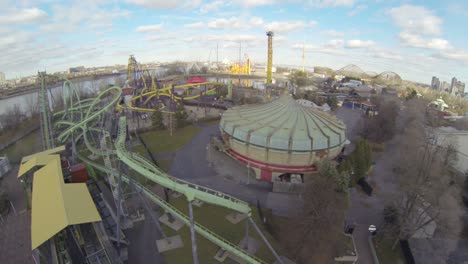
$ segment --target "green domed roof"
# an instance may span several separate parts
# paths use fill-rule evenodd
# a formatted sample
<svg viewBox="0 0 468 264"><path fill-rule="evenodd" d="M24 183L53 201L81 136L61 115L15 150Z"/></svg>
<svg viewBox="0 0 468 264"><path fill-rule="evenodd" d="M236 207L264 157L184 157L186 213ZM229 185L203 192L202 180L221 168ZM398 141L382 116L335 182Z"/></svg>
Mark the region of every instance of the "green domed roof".
<svg viewBox="0 0 468 264"><path fill-rule="evenodd" d="M239 141L248 143L256 146L285 151L313 151L324 150L344 144L345 140L345 125L338 119L328 114L299 104L290 96L283 96L278 99L266 104L256 105L246 105L232 108L224 112L220 124L221 131L228 134Z"/></svg>

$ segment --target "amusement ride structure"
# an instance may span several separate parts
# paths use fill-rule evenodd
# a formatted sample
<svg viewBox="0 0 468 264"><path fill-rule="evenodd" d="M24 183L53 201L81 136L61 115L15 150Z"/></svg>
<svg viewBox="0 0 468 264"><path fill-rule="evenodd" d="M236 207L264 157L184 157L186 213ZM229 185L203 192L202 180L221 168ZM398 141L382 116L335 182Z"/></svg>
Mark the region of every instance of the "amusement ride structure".
<svg viewBox="0 0 468 264"><path fill-rule="evenodd" d="M223 83L213 82L209 82L201 77L193 77L186 80L186 83L180 84L178 77L174 77L165 81L166 85L162 85L163 81L157 79L156 73L142 67L136 60L132 54L129 59L127 74L127 82L125 89L130 90L125 95L125 99L118 104L118 110L125 109L136 112L152 112L161 111L167 113L172 113L176 111L176 107L182 103L195 100L204 101L212 101L214 97L219 91L223 87Z"/></svg>
<svg viewBox="0 0 468 264"><path fill-rule="evenodd" d="M110 87L98 94L95 98L81 99L79 92L68 79L63 85L63 110L55 112L52 117L49 106L44 82L42 85L40 97L41 101L41 128L45 150L53 148L55 143L71 145L73 158L100 172L107 177L117 209L117 229L121 228L121 217L126 215L123 204L123 186L129 186L155 203L173 217L181 221L190 227L192 244L193 262L198 264L197 245L195 232L218 246L225 251L248 263L265 263L264 261L250 254L243 248L234 244L219 236L195 221L193 214L192 203L196 200L230 209L237 213L246 215L246 235L248 239L249 225L253 226L277 260L277 264L284 261L278 255L252 219L252 211L248 203L218 191L206 188L171 176L164 172L151 161L137 153L130 151L128 145L131 137L128 131L126 111L118 111L123 109L134 111L153 112L155 108L144 108L152 99L163 96L169 96L178 100L188 100L202 95L184 97L174 95L174 88L187 88L202 84L206 85L211 83L204 83L175 86L153 90L144 90L138 95L132 98L132 102L142 100L143 104L131 105L123 105L122 88L115 86ZM133 178L136 173L168 190L184 195L188 201L189 215L186 215ZM52 126L52 118L55 122Z"/></svg>

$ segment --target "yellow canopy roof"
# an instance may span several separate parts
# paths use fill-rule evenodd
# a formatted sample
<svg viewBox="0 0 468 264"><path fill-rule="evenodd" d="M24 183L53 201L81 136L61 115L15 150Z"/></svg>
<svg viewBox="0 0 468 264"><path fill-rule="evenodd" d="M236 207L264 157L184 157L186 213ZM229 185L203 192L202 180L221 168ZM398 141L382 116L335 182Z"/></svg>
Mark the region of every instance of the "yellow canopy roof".
<svg viewBox="0 0 468 264"><path fill-rule="evenodd" d="M65 150L65 146L63 145L52 149L50 149L40 152L27 156L22 158L22 163L23 163L29 160L34 157L39 156L37 155L42 155L57 154L55 153L63 151Z"/></svg>
<svg viewBox="0 0 468 264"><path fill-rule="evenodd" d="M47 164L51 159L55 159L54 155L49 155L65 150L65 146L59 146L59 147L30 155L25 157L23 157L21 165L18 172L18 178L22 176L34 167L37 166L42 166Z"/></svg>
<svg viewBox="0 0 468 264"><path fill-rule="evenodd" d="M44 155L44 153L38 153L38 156L33 156L27 161L21 165L20 172L27 172L30 168L40 165L46 165L34 173L32 197L31 241L33 250L52 237L66 227L70 225L101 221L101 218L89 193L86 184L82 183L65 184L62 173L60 155Z"/></svg>

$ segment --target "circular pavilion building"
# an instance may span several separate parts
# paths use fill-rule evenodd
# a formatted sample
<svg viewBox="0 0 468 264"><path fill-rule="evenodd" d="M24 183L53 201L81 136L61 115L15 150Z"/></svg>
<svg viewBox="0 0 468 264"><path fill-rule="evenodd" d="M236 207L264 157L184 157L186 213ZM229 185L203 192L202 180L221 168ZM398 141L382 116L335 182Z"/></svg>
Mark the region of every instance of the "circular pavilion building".
<svg viewBox="0 0 468 264"><path fill-rule="evenodd" d="M224 112L220 124L220 128L223 140L227 147L226 152L234 158L242 162L255 171L256 178L260 180L278 182L276 181L296 182L303 179L302 175L316 172L315 163L324 157L335 158L343 149L346 142L345 133L346 127L340 120L324 112L300 105L290 96L284 96L267 104L255 105L246 105L232 108Z"/></svg>

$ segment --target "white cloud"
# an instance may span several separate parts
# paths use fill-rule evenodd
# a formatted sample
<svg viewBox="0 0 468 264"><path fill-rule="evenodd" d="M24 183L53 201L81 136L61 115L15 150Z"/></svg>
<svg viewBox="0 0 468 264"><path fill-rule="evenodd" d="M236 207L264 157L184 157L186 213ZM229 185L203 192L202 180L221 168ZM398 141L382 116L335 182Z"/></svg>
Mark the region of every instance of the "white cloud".
<svg viewBox="0 0 468 264"><path fill-rule="evenodd" d="M343 47L344 41L341 39L334 39L332 40L331 40L324 44L325 47L332 48L338 48Z"/></svg>
<svg viewBox="0 0 468 264"><path fill-rule="evenodd" d="M256 17L252 17L249 22L251 22L249 23L253 26L259 26L263 24L264 22L262 18Z"/></svg>
<svg viewBox="0 0 468 264"><path fill-rule="evenodd" d="M193 8L197 7L201 4L201 0L127 0L127 2L133 4L142 6L147 8L156 9L164 9L185 8Z"/></svg>
<svg viewBox="0 0 468 264"><path fill-rule="evenodd" d="M322 46L318 46L309 44L294 44L292 47L293 49L302 50L304 49L307 52L312 52L328 54L334 55L338 55L340 56L345 54L343 50L341 49L331 48Z"/></svg>
<svg viewBox="0 0 468 264"><path fill-rule="evenodd" d="M326 30L328 31L323 31L322 34L326 36L331 37L337 38L340 37L344 37L344 32L340 32L335 30Z"/></svg>
<svg viewBox="0 0 468 264"><path fill-rule="evenodd" d="M226 28L235 29L248 29L264 24L263 19L262 19L258 17L253 17L249 19L251 20L247 20L242 17L232 17L228 19L224 18L220 18L213 20L208 23L208 28L211 29L228 29Z"/></svg>
<svg viewBox="0 0 468 264"><path fill-rule="evenodd" d="M232 2L235 4L240 5L246 7L253 7L258 6L269 5L273 4L277 2L276 0L233 0Z"/></svg>
<svg viewBox="0 0 468 264"><path fill-rule="evenodd" d="M68 5L56 5L52 6L53 15L51 20L46 24L41 25L40 27L43 31L50 32L60 32L64 33L69 32L73 32L77 30L103 28L110 28L115 20L127 17L131 14L129 11L121 9L118 7L111 8L106 6L100 6L101 3L85 0L79 0L66 4Z"/></svg>
<svg viewBox="0 0 468 264"><path fill-rule="evenodd" d="M375 42L370 40L363 40L355 39L353 40L348 40L346 43L345 47L348 48L367 48L371 47L375 45Z"/></svg>
<svg viewBox="0 0 468 264"><path fill-rule="evenodd" d="M229 26L229 24L230 24L228 19L220 18L222 19L216 19L208 23L208 28L213 29L223 29Z"/></svg>
<svg viewBox="0 0 468 264"><path fill-rule="evenodd" d="M162 24L154 24L156 25L151 25L139 26L136 28L136 32L158 32L162 31Z"/></svg>
<svg viewBox="0 0 468 264"><path fill-rule="evenodd" d="M463 64L468 65L468 52L467 52L463 50L445 50L447 51L442 51L439 53L435 55L435 57L447 59L455 61L465 63Z"/></svg>
<svg viewBox="0 0 468 264"><path fill-rule="evenodd" d="M306 5L319 8L332 7L348 7L353 6L356 2L356 0L288 0L284 1L276 0L233 0L232 3L246 7L252 7L277 4L284 3Z"/></svg>
<svg viewBox="0 0 468 264"><path fill-rule="evenodd" d="M271 31L279 33L286 33L302 29L306 27L311 27L317 24L317 22L315 21L311 21L307 23L303 21L299 21L298 20L294 21L275 21L270 23L265 26L266 31Z"/></svg>
<svg viewBox="0 0 468 264"><path fill-rule="evenodd" d="M176 36L174 35L168 34L170 35L163 35L160 34L156 35L151 35L146 37L146 40L153 42L156 41L161 41L172 40L176 39Z"/></svg>
<svg viewBox="0 0 468 264"><path fill-rule="evenodd" d="M393 52L383 51L379 51L372 54L372 56L376 58L381 58L385 59L394 60L400 61L403 60L403 57L399 54Z"/></svg>
<svg viewBox="0 0 468 264"><path fill-rule="evenodd" d="M206 25L202 22L198 22L194 23L188 24L183 25L184 28L197 29L203 28Z"/></svg>
<svg viewBox="0 0 468 264"><path fill-rule="evenodd" d="M406 5L402 5L402 6L390 9L388 13L391 17L394 23L401 28L406 32L417 34L432 35L436 35L441 34L442 19L435 15L434 12L422 6Z"/></svg>
<svg viewBox="0 0 468 264"><path fill-rule="evenodd" d="M36 35L28 32L15 31L17 32L10 31L6 31L5 33L4 31L4 35L0 40L0 49L3 50L8 50L13 47L17 45L22 45L33 41L33 40Z"/></svg>
<svg viewBox="0 0 468 264"><path fill-rule="evenodd" d="M200 8L200 13L205 14L213 11L217 11L221 6L225 4L224 1L220 0L215 0L217 1L213 1L204 5Z"/></svg>
<svg viewBox="0 0 468 264"><path fill-rule="evenodd" d="M40 22L46 20L48 16L46 12L40 9L36 8L29 8L27 9L23 9L3 10L2 13L4 14L0 14L0 25L6 25L10 26L16 24L31 24Z"/></svg>
<svg viewBox="0 0 468 264"><path fill-rule="evenodd" d="M354 16L367 9L369 7L366 5L359 5L351 11L346 14L349 16Z"/></svg>
<svg viewBox="0 0 468 264"><path fill-rule="evenodd" d="M436 38L426 39L416 34L412 34L407 32L402 32L399 34L399 38L403 45L411 47L422 48L438 50L446 50L451 49L453 48L449 41L444 39L438 38Z"/></svg>
<svg viewBox="0 0 468 264"><path fill-rule="evenodd" d="M313 6L318 7L324 8L325 7L349 7L354 5L356 1L354 0L307 0L303 2L305 2Z"/></svg>
<svg viewBox="0 0 468 264"><path fill-rule="evenodd" d="M243 34L225 34L227 35L217 36L210 36L209 39L216 40L222 40L234 42L252 42L257 40L259 36L255 35Z"/></svg>

